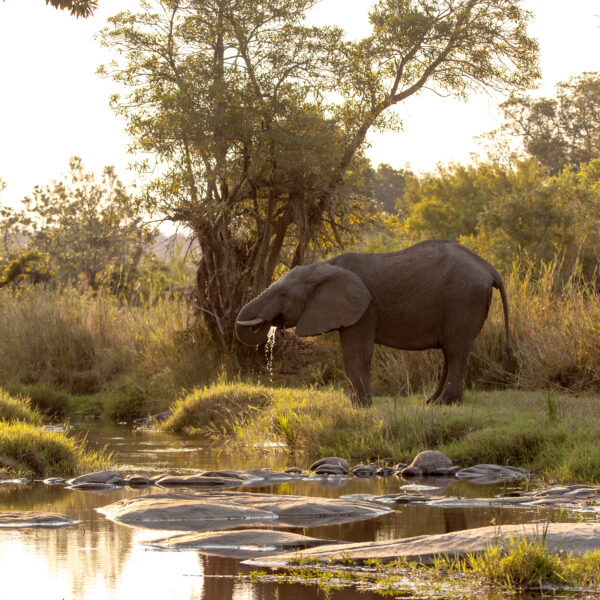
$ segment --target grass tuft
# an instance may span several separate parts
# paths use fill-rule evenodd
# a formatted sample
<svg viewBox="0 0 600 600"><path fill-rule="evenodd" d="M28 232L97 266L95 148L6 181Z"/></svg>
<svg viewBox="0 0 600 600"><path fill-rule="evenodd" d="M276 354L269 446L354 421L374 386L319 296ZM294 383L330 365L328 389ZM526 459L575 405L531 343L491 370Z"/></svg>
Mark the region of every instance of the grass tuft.
<svg viewBox="0 0 600 600"><path fill-rule="evenodd" d="M9 472L14 475L35 477L64 476L106 468L110 463L110 456L105 452L93 452L86 449L83 440L77 440L59 432L48 432L23 422L6 422L0 421L0 455Z"/></svg>
<svg viewBox="0 0 600 600"><path fill-rule="evenodd" d="M7 422L20 421L36 425L41 425L42 421L42 415L36 409L31 407L29 398L25 397L11 395L6 391L0 388L0 422Z"/></svg>

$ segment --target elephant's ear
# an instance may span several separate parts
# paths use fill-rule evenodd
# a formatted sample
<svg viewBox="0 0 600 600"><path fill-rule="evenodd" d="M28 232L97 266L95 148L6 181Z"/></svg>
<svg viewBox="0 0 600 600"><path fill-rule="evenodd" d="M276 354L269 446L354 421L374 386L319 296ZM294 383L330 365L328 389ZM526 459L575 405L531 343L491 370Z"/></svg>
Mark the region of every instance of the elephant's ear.
<svg viewBox="0 0 600 600"><path fill-rule="evenodd" d="M312 294L307 301L296 326L296 335L301 337L317 335L344 327L350 326L357 322L366 310L372 299L371 295L361 278L352 271L326 263L319 263L308 280L316 285Z"/></svg>

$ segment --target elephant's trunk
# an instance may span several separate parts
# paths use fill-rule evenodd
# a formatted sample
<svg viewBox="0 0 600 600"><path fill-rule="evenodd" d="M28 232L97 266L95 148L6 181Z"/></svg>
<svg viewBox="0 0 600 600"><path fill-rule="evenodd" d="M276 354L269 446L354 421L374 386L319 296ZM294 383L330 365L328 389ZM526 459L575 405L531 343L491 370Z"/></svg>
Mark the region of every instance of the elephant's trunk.
<svg viewBox="0 0 600 600"><path fill-rule="evenodd" d="M257 306L255 301L246 305L239 313L236 320L235 329L236 336L244 344L250 346L258 346L266 341L271 324L269 320L261 316L260 307Z"/></svg>
<svg viewBox="0 0 600 600"><path fill-rule="evenodd" d="M247 325L245 321L236 321L235 330L236 335L241 342L248 346L258 346L266 341L271 324L261 319L260 322L256 324Z"/></svg>

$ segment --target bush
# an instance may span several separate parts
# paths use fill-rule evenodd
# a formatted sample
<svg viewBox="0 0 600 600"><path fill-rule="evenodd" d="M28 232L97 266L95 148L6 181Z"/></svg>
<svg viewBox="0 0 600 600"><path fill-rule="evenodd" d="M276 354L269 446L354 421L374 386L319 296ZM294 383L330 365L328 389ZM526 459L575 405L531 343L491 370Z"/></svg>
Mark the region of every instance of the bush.
<svg viewBox="0 0 600 600"><path fill-rule="evenodd" d="M10 385L6 386L7 391L13 394L17 394L22 396L28 398L31 405L45 416L60 420L68 414L70 407L70 396L63 392L54 389L45 385L38 384L36 385Z"/></svg>

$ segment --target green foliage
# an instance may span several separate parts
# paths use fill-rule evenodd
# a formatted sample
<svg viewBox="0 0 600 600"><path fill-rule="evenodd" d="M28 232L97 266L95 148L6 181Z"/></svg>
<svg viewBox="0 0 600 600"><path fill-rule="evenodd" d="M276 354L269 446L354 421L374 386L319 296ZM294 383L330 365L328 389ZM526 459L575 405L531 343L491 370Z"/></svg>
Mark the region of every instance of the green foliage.
<svg viewBox="0 0 600 600"><path fill-rule="evenodd" d="M0 387L0 422L8 422L21 421L35 425L41 425L42 417L36 409L31 407L31 402L27 397L14 394L10 394Z"/></svg>
<svg viewBox="0 0 600 600"><path fill-rule="evenodd" d="M31 197L23 199L27 210L21 219L30 225L29 245L47 256L60 282L73 284L81 280L96 291L101 285L111 285L117 290L122 279L131 276L147 251L147 247L153 238L152 232L143 224L141 212L128 195L123 185L117 177L112 167L105 167L100 181L96 180L93 173L85 172L81 159L74 157L70 160L70 173L67 181L58 181L42 188L36 186Z"/></svg>
<svg viewBox="0 0 600 600"><path fill-rule="evenodd" d="M16 475L35 477L40 478L52 476L66 476L108 468L111 457L104 452L93 452L86 449L83 440L77 440L59 432L47 432L23 422L9 422L0 421L0 455L15 465L9 467L9 471Z"/></svg>
<svg viewBox="0 0 600 600"><path fill-rule="evenodd" d="M591 281L595 277L600 251L598 191L600 187L600 159L595 159L575 170L568 168L555 177L548 177L544 168L534 159L519 161L510 167L497 163L481 163L475 166L453 165L439 168L437 172L407 179L406 190L398 205L401 213L409 216L403 221L405 236L414 241L434 237L458 241L472 248L504 273L511 272L515 263L525 269L533 266L536 276L541 275L545 264L559 270L563 282L579 268L584 281Z"/></svg>
<svg viewBox="0 0 600 600"><path fill-rule="evenodd" d="M555 585L582 588L597 588L600 583L600 552L596 551L580 555L569 552L557 554L548 551L541 532L538 539L530 539L522 537L512 538L504 545L489 546L483 554L470 556L463 560L458 568L470 569L475 575L483 578L486 583L514 590L534 588L543 591L545 587Z"/></svg>

